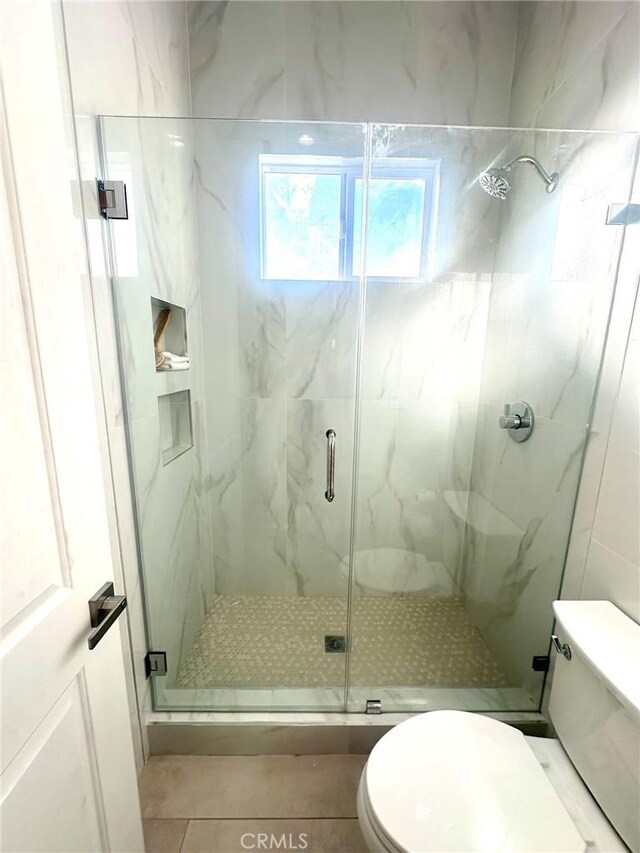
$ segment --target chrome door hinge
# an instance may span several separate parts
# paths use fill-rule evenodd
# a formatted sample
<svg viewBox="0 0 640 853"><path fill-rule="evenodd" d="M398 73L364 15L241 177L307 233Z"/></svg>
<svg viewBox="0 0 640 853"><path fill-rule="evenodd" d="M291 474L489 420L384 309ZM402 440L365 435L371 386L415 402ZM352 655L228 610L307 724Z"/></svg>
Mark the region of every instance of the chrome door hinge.
<svg viewBox="0 0 640 853"><path fill-rule="evenodd" d="M155 676L165 676L167 673L167 654L163 651L149 651L146 655L144 660L146 677Z"/></svg>
<svg viewBox="0 0 640 853"><path fill-rule="evenodd" d="M128 219L128 211L126 187L125 183L121 181L110 181L97 179L98 199L101 215L106 219Z"/></svg>
<svg viewBox="0 0 640 853"><path fill-rule="evenodd" d="M366 705L365 714L382 714L382 707L381 700L377 699L366 699Z"/></svg>

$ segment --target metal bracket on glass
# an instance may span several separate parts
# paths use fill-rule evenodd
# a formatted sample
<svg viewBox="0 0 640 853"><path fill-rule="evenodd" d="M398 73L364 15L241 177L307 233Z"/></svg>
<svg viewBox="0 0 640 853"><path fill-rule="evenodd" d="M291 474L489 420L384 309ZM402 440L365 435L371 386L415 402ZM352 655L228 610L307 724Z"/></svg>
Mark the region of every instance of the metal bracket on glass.
<svg viewBox="0 0 640 853"><path fill-rule="evenodd" d="M627 225L640 223L640 204L627 204L615 203L608 206L606 224L618 224Z"/></svg>
<svg viewBox="0 0 640 853"><path fill-rule="evenodd" d="M504 415L499 418L499 427L508 431L509 437L519 443L526 441L531 436L534 425L534 416L530 405L523 401L519 401L511 404L505 404L504 409Z"/></svg>
<svg viewBox="0 0 640 853"><path fill-rule="evenodd" d="M106 219L128 219L128 211L126 185L121 181L110 181L97 179L98 198L101 215Z"/></svg>
<svg viewBox="0 0 640 853"><path fill-rule="evenodd" d="M166 676L167 672L167 655L165 651L148 651L144 660L146 677L155 676Z"/></svg>
<svg viewBox="0 0 640 853"><path fill-rule="evenodd" d="M88 646L90 650L94 649L125 609L127 604L126 596L114 596L114 586L113 582L108 582L89 600L90 624L93 629L88 638Z"/></svg>

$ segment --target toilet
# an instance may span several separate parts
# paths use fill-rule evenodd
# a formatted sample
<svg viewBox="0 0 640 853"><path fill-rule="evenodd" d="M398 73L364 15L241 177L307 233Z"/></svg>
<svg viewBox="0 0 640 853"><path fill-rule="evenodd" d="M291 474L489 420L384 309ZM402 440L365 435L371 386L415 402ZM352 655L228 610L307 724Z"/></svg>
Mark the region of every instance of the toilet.
<svg viewBox="0 0 640 853"><path fill-rule="evenodd" d="M371 853L476 853L521 853L570 853L627 851L640 852L640 627L608 601L559 601L554 603L558 641L548 714L556 731L556 738L526 737L517 729L490 717L462 711L435 711L418 715L394 727L374 747L363 771L358 791L358 816L365 841Z"/></svg>

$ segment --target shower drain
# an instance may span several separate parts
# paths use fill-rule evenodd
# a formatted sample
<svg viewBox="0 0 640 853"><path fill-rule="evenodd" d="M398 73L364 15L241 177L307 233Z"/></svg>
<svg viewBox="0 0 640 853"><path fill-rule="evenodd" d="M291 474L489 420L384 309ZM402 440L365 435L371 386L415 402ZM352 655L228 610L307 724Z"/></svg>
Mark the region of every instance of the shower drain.
<svg viewBox="0 0 640 853"><path fill-rule="evenodd" d="M343 635L325 635L324 641L325 651L327 653L342 653L346 652L346 637Z"/></svg>

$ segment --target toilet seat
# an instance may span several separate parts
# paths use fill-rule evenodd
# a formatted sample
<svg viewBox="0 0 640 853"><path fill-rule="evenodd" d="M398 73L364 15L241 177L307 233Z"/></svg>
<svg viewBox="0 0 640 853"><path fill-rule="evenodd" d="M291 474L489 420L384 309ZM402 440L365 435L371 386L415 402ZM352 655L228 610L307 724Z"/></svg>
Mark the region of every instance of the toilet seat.
<svg viewBox="0 0 640 853"><path fill-rule="evenodd" d="M585 842L521 732L496 720L467 712L435 711L414 717L397 726L384 736L373 749L362 777L358 803L363 823L376 837L380 849L392 853L421 853L453 851L512 851L538 853L584 853Z"/></svg>

